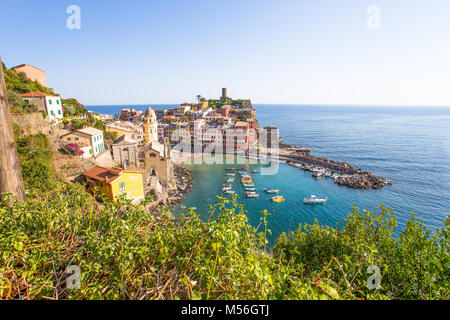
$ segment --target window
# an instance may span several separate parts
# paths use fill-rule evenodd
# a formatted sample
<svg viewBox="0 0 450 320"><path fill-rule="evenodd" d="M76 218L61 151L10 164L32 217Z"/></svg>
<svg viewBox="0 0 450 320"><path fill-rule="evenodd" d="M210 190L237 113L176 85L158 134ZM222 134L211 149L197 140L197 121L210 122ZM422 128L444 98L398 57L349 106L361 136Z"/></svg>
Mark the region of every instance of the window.
<svg viewBox="0 0 450 320"><path fill-rule="evenodd" d="M56 102L59 106L59 100L56 100Z"/></svg>
<svg viewBox="0 0 450 320"><path fill-rule="evenodd" d="M52 100L50 98L48 101L50 105L52 104Z"/></svg>
<svg viewBox="0 0 450 320"><path fill-rule="evenodd" d="M51 115L54 115L54 113L52 109L50 112Z"/></svg>
<svg viewBox="0 0 450 320"><path fill-rule="evenodd" d="M120 192L123 193L125 192L125 182L120 182L119 184Z"/></svg>
<svg viewBox="0 0 450 320"><path fill-rule="evenodd" d="M61 110L59 108L58 113L60 116L61 114Z"/></svg>

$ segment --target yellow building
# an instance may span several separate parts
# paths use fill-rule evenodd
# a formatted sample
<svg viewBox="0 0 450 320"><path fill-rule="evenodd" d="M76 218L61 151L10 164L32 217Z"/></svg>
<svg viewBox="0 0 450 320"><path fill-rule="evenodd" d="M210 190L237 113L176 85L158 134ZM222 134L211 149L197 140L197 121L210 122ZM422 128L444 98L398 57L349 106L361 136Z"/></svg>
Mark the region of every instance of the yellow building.
<svg viewBox="0 0 450 320"><path fill-rule="evenodd" d="M94 194L100 195L101 194L105 195L109 200L113 201L122 194L126 194L127 199L132 200L133 204L145 199L143 180L143 172L136 170L105 167L97 166L84 173L84 175L88 183L88 191Z"/></svg>
<svg viewBox="0 0 450 320"><path fill-rule="evenodd" d="M132 132L130 129L126 128L119 127L113 124L109 124L111 125L105 125L105 131L108 132L114 132L117 134L116 139L117 139L125 135L129 135L133 133Z"/></svg>

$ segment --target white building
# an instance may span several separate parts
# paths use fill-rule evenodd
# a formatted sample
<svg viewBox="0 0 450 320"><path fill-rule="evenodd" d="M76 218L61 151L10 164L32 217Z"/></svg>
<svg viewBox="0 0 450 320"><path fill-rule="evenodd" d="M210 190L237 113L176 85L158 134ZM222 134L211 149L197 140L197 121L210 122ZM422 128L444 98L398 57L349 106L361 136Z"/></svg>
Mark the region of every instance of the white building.
<svg viewBox="0 0 450 320"><path fill-rule="evenodd" d="M80 150L84 151L83 158L89 158L93 156L96 157L97 155L105 150L105 148L102 131L91 127L76 130L70 133L66 134L61 137L64 144L75 143L79 146Z"/></svg>
<svg viewBox="0 0 450 320"><path fill-rule="evenodd" d="M47 115L50 122L56 122L63 118L63 114L61 98L59 96L40 92L32 92L28 93L22 94L22 98L28 103L33 104L37 106L39 110L45 111Z"/></svg>

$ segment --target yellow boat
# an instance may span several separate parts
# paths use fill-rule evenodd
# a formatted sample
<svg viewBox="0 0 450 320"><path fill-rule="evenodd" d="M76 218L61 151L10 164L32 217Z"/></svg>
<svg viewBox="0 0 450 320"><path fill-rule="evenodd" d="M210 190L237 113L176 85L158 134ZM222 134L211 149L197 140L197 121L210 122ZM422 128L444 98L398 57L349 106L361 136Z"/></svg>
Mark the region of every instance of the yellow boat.
<svg viewBox="0 0 450 320"><path fill-rule="evenodd" d="M276 197L272 197L272 201L278 203L284 202L285 200L283 196L274 196Z"/></svg>

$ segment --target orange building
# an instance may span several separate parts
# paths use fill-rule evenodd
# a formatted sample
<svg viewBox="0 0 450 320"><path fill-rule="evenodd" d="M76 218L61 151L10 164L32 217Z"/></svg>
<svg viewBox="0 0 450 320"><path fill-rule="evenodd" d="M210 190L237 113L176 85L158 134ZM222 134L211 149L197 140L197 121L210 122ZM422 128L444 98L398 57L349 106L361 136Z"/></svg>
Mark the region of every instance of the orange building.
<svg viewBox="0 0 450 320"><path fill-rule="evenodd" d="M47 87L46 76L45 71L43 70L27 64L23 64L12 68L15 72L19 73L21 72L25 73L27 77L34 81L38 81L43 86Z"/></svg>

